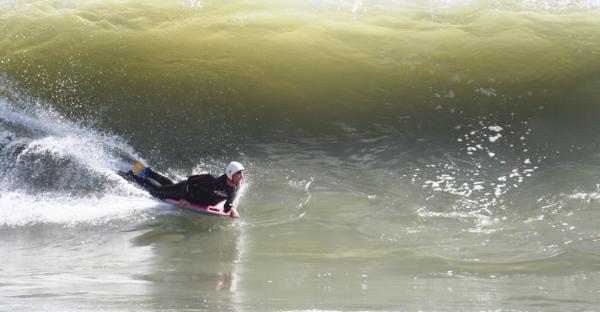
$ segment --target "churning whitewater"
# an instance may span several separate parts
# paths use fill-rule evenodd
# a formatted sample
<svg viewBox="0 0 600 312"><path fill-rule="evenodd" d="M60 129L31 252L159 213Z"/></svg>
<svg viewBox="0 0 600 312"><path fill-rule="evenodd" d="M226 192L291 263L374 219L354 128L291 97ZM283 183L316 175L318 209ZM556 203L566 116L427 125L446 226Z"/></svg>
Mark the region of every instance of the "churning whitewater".
<svg viewBox="0 0 600 312"><path fill-rule="evenodd" d="M1 198L2 207L0 223L4 226L25 226L45 222L64 224L71 224L81 222L94 222L111 217L127 217L149 204L143 193L120 179L114 172L125 159L118 157L135 156L131 149L114 138L86 129L49 111L45 111L36 103L32 103L24 110L1 100L0 104L2 140L1 168ZM104 206L109 209L99 209Z"/></svg>
<svg viewBox="0 0 600 312"><path fill-rule="evenodd" d="M600 286L600 125L600 3L596 1L242 1L0 1L0 259L0 308L12 311L180 311L542 311L598 310ZM116 173L140 160L176 180L205 172L220 174L231 159L242 162L247 172L238 206L240 220L220 220L191 214L160 203Z"/></svg>

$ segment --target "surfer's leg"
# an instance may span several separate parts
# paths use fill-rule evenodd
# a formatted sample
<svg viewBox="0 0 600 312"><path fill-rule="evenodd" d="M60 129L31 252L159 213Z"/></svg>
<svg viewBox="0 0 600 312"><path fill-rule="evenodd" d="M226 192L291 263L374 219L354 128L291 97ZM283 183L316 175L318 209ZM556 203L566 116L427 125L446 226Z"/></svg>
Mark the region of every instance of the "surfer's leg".
<svg viewBox="0 0 600 312"><path fill-rule="evenodd" d="M153 189L149 192L153 195L162 199L168 198L175 199L182 199L186 185L186 181L182 181L182 182L175 184L158 186L153 184Z"/></svg>
<svg viewBox="0 0 600 312"><path fill-rule="evenodd" d="M118 172L119 176L120 175L127 180L135 183L142 187L151 193L155 192L155 191L161 187L162 186L152 179L149 179L141 177L135 174L131 171L127 171L129 172Z"/></svg>
<svg viewBox="0 0 600 312"><path fill-rule="evenodd" d="M127 172L118 172L121 176L128 180L136 183L142 187L146 190L151 194L156 197L164 199L166 198L179 199L183 198L183 195L186 188L186 180L176 184L169 179L161 175L157 175L157 179L161 180L160 177L164 177L168 181L162 180L163 183L170 183L164 186L154 179L154 176L148 176L148 178L141 177L135 174L131 171ZM153 175L157 173L152 172Z"/></svg>
<svg viewBox="0 0 600 312"><path fill-rule="evenodd" d="M147 177L152 179L162 186L174 185L175 183L174 181L164 175L160 173L155 171L148 167L147 169L146 167L147 173Z"/></svg>

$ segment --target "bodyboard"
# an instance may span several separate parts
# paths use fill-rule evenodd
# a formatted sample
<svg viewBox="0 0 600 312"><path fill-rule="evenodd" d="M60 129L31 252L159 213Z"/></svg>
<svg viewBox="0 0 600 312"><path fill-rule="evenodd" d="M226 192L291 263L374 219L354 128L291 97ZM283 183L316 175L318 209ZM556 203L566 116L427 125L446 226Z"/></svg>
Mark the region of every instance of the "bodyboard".
<svg viewBox="0 0 600 312"><path fill-rule="evenodd" d="M208 206L193 204L183 199L179 200L171 199L163 199L161 201L175 206L187 211L205 215L214 216L224 217L239 218L238 213L232 208L233 210L229 212L225 212L223 207L225 200L213 206L209 205Z"/></svg>

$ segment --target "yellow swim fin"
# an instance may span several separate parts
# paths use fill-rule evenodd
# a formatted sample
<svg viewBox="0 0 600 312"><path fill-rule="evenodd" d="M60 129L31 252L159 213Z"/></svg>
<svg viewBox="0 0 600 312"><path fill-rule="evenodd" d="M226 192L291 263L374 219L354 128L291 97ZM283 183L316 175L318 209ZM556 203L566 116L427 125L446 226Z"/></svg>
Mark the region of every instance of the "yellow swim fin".
<svg viewBox="0 0 600 312"><path fill-rule="evenodd" d="M133 170L132 168L133 173L139 176L142 176L143 171L146 167L145 165L140 162L136 162L133 166Z"/></svg>

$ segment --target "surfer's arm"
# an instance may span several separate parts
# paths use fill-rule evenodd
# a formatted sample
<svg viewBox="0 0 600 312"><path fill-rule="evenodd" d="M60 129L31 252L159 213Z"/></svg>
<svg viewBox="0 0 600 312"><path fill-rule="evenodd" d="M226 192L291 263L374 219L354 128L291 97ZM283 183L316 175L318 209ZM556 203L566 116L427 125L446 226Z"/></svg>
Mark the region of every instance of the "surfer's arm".
<svg viewBox="0 0 600 312"><path fill-rule="evenodd" d="M234 208L236 198L237 196L237 190L238 189L234 190L230 193L229 192L228 197L224 205L224 211L227 212L231 211L233 208L235 211L235 206Z"/></svg>
<svg viewBox="0 0 600 312"><path fill-rule="evenodd" d="M229 199L227 200L226 201L224 205L224 210L225 212L229 212L230 210L235 209L233 203L233 201L230 201Z"/></svg>

